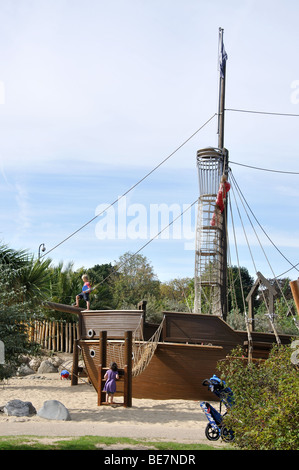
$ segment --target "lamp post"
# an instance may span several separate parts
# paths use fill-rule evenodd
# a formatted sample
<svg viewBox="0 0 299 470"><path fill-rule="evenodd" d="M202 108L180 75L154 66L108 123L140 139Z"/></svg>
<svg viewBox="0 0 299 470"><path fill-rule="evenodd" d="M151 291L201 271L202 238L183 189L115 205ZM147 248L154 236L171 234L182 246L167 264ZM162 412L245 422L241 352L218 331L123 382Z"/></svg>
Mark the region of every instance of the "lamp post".
<svg viewBox="0 0 299 470"><path fill-rule="evenodd" d="M39 260L41 255L40 252L40 251L45 252L46 250L45 244L43 243L41 244L40 245L38 251L38 260Z"/></svg>

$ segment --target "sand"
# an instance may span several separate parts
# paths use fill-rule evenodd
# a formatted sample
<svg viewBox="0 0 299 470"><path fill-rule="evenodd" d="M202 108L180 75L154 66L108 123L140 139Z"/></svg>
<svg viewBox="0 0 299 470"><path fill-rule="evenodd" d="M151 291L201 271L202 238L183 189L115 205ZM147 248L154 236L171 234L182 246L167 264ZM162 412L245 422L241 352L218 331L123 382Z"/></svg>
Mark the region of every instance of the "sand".
<svg viewBox="0 0 299 470"><path fill-rule="evenodd" d="M132 400L132 407L126 408L122 406L97 406L97 394L93 386L80 380L78 386L71 386L70 380L60 380L60 373L53 373L40 375L38 373L25 377L13 377L4 383L0 383L0 406L5 405L9 400L18 399L24 401L30 401L38 412L46 400L58 400L70 411L71 421L48 420L35 415L28 417L20 417L8 416L4 413L0 412L0 435L71 436L91 435L120 437L143 438L150 440L160 440L184 443L199 443L212 444L206 438L204 432L207 422L206 418L199 405L199 401L135 399ZM115 401L121 403L123 397L115 397ZM220 440L214 444L222 445ZM217 403L210 402L217 407Z"/></svg>

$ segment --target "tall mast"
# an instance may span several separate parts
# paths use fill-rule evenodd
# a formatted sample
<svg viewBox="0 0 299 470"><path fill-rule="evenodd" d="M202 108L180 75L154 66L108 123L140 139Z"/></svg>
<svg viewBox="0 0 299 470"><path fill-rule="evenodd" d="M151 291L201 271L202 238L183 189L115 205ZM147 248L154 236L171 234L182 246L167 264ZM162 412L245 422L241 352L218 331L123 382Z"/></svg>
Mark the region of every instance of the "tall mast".
<svg viewBox="0 0 299 470"><path fill-rule="evenodd" d="M223 174L227 176L228 170L228 153L224 146L224 125L225 103L226 66L227 55L224 47L223 38L223 29L219 27L219 52L218 50L219 58L219 98L218 121L218 148L222 150L223 154ZM225 203L225 209L223 213L223 219L221 239L220 243L222 252L222 277L221 294L222 316L225 321L227 316L227 200Z"/></svg>
<svg viewBox="0 0 299 470"><path fill-rule="evenodd" d="M216 203L217 196L223 175L227 175L228 169L228 153L224 146L224 122L225 100L225 80L227 55L223 43L223 29L219 28L218 58L219 62L219 98L218 121L218 148L206 148L197 151L197 163L199 178L199 200L196 233L195 260L195 273L194 280L195 290L194 313L209 313L220 316L225 320L227 316L227 302L226 297L227 289L227 247L226 210L220 210Z"/></svg>

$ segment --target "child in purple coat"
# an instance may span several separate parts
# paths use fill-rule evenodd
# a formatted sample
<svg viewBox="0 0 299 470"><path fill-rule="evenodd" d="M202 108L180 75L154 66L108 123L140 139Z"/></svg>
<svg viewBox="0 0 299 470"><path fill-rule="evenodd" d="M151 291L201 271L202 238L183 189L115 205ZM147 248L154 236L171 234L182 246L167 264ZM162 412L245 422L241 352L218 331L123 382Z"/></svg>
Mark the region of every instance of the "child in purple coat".
<svg viewBox="0 0 299 470"><path fill-rule="evenodd" d="M106 393L106 402L109 403L109 399L110 399L110 403L113 404L113 398L114 394L116 391L116 382L119 378L117 365L114 361L110 366L110 369L105 373L104 378L106 381L103 391L107 392Z"/></svg>

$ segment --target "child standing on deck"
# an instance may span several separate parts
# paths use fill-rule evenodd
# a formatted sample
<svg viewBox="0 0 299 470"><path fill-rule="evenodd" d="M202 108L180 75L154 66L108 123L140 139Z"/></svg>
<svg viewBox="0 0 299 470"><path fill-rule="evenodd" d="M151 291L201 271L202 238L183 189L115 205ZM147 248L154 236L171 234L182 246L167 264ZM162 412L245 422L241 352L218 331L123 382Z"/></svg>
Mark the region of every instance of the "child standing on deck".
<svg viewBox="0 0 299 470"><path fill-rule="evenodd" d="M87 274L83 274L82 279L84 283L83 287L82 288L82 292L76 296L76 302L75 306L78 307L79 307L79 300L83 298L86 302L86 307L88 311L90 308L89 293L91 289L90 283L89 283Z"/></svg>
<svg viewBox="0 0 299 470"><path fill-rule="evenodd" d="M110 366L110 369L105 373L104 378L106 381L103 391L107 392L106 393L106 402L109 403L109 397L110 399L110 403L113 404L113 398L114 394L116 391L116 382L119 378L117 365L114 361Z"/></svg>

